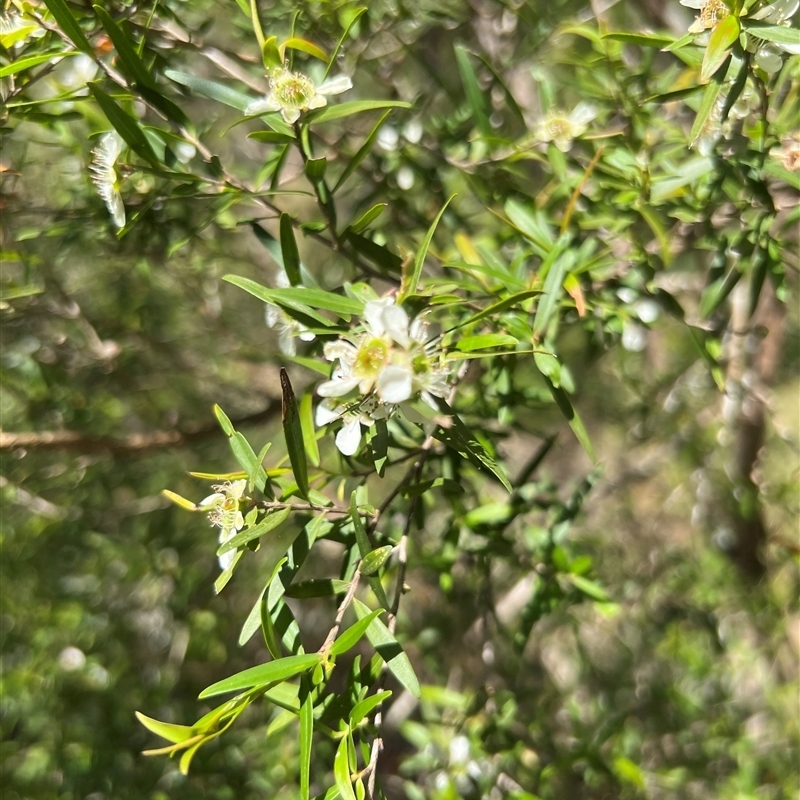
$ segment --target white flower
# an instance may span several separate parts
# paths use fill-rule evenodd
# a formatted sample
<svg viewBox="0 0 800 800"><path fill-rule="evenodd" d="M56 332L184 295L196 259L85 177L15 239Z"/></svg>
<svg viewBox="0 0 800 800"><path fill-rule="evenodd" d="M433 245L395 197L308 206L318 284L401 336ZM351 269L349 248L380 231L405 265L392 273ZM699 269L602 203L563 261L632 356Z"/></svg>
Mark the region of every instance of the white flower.
<svg viewBox="0 0 800 800"><path fill-rule="evenodd" d="M312 341L316 338L315 334L310 332L306 327L292 318L281 308L277 306L267 305L265 311L265 323L270 328L277 328L279 335L278 343L280 351L290 357L295 356L297 351L295 338L299 337L302 341ZM285 271L281 268L276 277L276 285L280 288L286 288L291 286Z"/></svg>
<svg viewBox="0 0 800 800"><path fill-rule="evenodd" d="M93 160L89 168L92 180L96 187L99 194L104 201L116 226L121 229L125 224L126 219L124 205L118 187L118 179L115 164L122 149L122 141L115 132L109 132L102 137L98 145L92 152Z"/></svg>
<svg viewBox="0 0 800 800"><path fill-rule="evenodd" d="M271 112L280 111L285 121L291 124L297 121L302 112L327 105L327 97L339 94L352 88L352 81L347 76L340 76L327 80L317 87L311 79L301 73L279 68L274 71L269 81L270 91L265 97L249 104L244 111L246 115L256 115Z"/></svg>
<svg viewBox="0 0 800 800"><path fill-rule="evenodd" d="M688 29L690 33L701 33L706 30L713 29L719 21L729 15L730 11L724 0L680 0L681 4L687 7L699 10L699 15Z"/></svg>
<svg viewBox="0 0 800 800"><path fill-rule="evenodd" d="M219 545L223 544L235 536L244 526L244 519L239 505L247 485L247 480L237 480L214 486L215 493L207 497L198 504L199 509L208 510L208 516L212 525L220 528ZM224 571L230 567L234 560L236 551L232 550L218 557L220 568Z"/></svg>
<svg viewBox="0 0 800 800"><path fill-rule="evenodd" d="M434 396L445 397L449 390L449 370L441 363L440 354L427 340L426 324L418 318L411 322L406 311L395 303L394 298L387 296L366 303L363 314L363 330L349 337L327 343L324 348L325 358L337 363L330 379L319 386L316 393L327 399L317 409L317 424L322 425L341 417L345 424L336 436L337 447L346 455L355 454L360 443L361 425L371 425L373 420L389 416L398 405L417 395L436 410ZM363 398L349 404L331 398L342 398L357 388Z"/></svg>
<svg viewBox="0 0 800 800"><path fill-rule="evenodd" d="M796 172L800 171L800 130L798 130L781 138L781 146L770 151L770 155L780 160L787 170Z"/></svg>
<svg viewBox="0 0 800 800"><path fill-rule="evenodd" d="M566 112L556 109L551 110L546 116L536 127L534 134L535 138L542 142L549 142L553 141L562 152L566 152L571 148L573 140L583 134L592 120L597 116L597 111L593 106L587 103L580 103L568 116Z"/></svg>

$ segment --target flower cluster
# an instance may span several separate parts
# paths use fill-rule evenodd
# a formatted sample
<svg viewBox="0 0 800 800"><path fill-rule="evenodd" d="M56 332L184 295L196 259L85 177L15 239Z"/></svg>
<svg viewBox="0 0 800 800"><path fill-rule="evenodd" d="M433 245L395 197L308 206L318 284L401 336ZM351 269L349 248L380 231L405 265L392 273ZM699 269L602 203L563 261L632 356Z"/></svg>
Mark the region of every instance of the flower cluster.
<svg viewBox="0 0 800 800"><path fill-rule="evenodd" d="M247 481L242 479L213 486L214 492L199 503L198 508L208 512L208 518L213 526L220 528L219 545L223 544L235 536L244 526L244 518L240 508L240 503L247 485ZM235 549L219 556L220 568L224 571L231 566L235 557Z"/></svg>
<svg viewBox="0 0 800 800"><path fill-rule="evenodd" d="M389 417L398 405L418 396L432 407L437 408L434 397L444 397L448 394L450 373L436 348L427 341L427 325L419 318L411 322L405 310L390 296L366 302L364 313L364 324L359 332L326 344L324 349L325 357L336 364L330 379L319 386L317 392L325 399L317 410L317 424L326 424L340 417L345 423L335 441L342 454L351 455L357 451L360 441L362 424L369 426L374 420ZM349 402L343 398L357 391L362 396Z"/></svg>
<svg viewBox="0 0 800 800"><path fill-rule="evenodd" d="M264 97L249 104L245 110L245 114L254 115L279 111L287 123L292 124L297 121L302 112L327 106L327 96L340 94L352 88L352 81L347 76L339 76L325 81L317 87L309 77L297 72L292 72L284 68L278 68L272 74L269 81L270 92Z"/></svg>
<svg viewBox="0 0 800 800"><path fill-rule="evenodd" d="M99 194L104 201L115 224L119 229L125 225L126 219L125 208L118 187L118 178L115 165L122 149L122 143L120 137L114 132L109 132L102 137L97 147L92 151L93 159L89 168L92 180L96 187Z"/></svg>

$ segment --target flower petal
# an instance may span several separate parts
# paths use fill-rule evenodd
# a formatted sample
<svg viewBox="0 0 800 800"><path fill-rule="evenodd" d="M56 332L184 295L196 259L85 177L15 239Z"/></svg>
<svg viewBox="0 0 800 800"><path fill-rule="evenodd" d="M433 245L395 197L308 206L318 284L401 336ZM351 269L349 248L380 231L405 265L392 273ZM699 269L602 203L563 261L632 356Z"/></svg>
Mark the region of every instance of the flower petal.
<svg viewBox="0 0 800 800"><path fill-rule="evenodd" d="M412 393L412 374L410 370L396 365L386 366L380 373L377 382L377 391L381 400L386 403L397 404L409 399Z"/></svg>
<svg viewBox="0 0 800 800"><path fill-rule="evenodd" d="M326 399L320 403L317 407L315 415L315 423L318 428L328 424L340 417L341 413L330 401Z"/></svg>
<svg viewBox="0 0 800 800"><path fill-rule="evenodd" d="M327 99L323 96L318 93L308 101L307 108L310 109L314 109L323 107L327 105Z"/></svg>
<svg viewBox="0 0 800 800"><path fill-rule="evenodd" d="M336 95L351 89L353 85L349 77L341 75L327 80L316 88L317 93L323 95Z"/></svg>
<svg viewBox="0 0 800 800"><path fill-rule="evenodd" d="M389 296L369 301L365 305L363 315L370 333L374 336L382 336L385 331L383 317L383 313L386 308L394 304L394 297Z"/></svg>
<svg viewBox="0 0 800 800"><path fill-rule="evenodd" d="M395 305L390 305L383 309L381 317L384 329L391 337L396 342L402 346L407 346L408 342L408 335L409 319L407 314L403 308Z"/></svg>
<svg viewBox="0 0 800 800"><path fill-rule="evenodd" d="M595 119L597 115L597 109L590 103L580 102L575 108L570 115L569 119L572 124L578 126L584 126Z"/></svg>
<svg viewBox="0 0 800 800"><path fill-rule="evenodd" d="M334 377L334 378L320 385L317 390L318 395L324 397L339 397L346 394L357 386L360 380L358 377Z"/></svg>
<svg viewBox="0 0 800 800"><path fill-rule="evenodd" d="M263 98L252 102L246 107L244 112L246 116L257 115L277 111L281 108L271 93Z"/></svg>
<svg viewBox="0 0 800 800"><path fill-rule="evenodd" d="M293 124L299 119L301 111L298 109L286 108L282 108L281 111L283 117L286 122L290 124Z"/></svg>
<svg viewBox="0 0 800 800"><path fill-rule="evenodd" d="M286 325L282 326L279 334L278 345L281 352L289 357L293 357L297 354L296 342L294 338L292 326Z"/></svg>
<svg viewBox="0 0 800 800"><path fill-rule="evenodd" d="M347 420L335 437L335 443L340 452L346 456L351 456L355 454L359 447L361 439L361 433L360 420L356 415Z"/></svg>

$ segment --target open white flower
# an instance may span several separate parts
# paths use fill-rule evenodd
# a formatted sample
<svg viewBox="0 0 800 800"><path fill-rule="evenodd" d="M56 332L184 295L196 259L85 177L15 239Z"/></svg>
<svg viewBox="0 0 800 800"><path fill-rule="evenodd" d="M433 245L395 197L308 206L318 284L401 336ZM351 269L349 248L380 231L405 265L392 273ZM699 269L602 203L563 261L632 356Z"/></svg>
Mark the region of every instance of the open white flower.
<svg viewBox="0 0 800 800"><path fill-rule="evenodd" d="M245 115L255 115L270 112L280 111L285 121L291 124L297 121L302 112L327 106L327 97L339 94L352 88L352 80L345 76L339 76L325 81L317 87L310 78L300 73L278 67L269 79L270 92L264 97L249 104L245 110Z"/></svg>
<svg viewBox="0 0 800 800"><path fill-rule="evenodd" d="M336 436L337 447L346 455L354 455L360 443L362 425L370 426L373 420L389 416L397 406L417 396L436 409L434 396L445 397L449 391L449 371L442 362L440 353L427 340L426 324L419 319L410 322L407 312L395 303L394 297L388 296L365 303L363 315L364 322L362 331L326 344L324 350L326 359L337 363L330 379L319 386L316 393L326 399L317 409L317 424L322 425L341 417L345 424ZM363 397L350 403L340 399L357 389Z"/></svg>
<svg viewBox="0 0 800 800"><path fill-rule="evenodd" d="M699 11L699 15L688 29L690 33L701 33L707 30L713 29L717 23L730 14L730 10L723 0L680 0L680 3L685 6Z"/></svg>
<svg viewBox="0 0 800 800"><path fill-rule="evenodd" d="M573 140L581 136L587 128L589 123L594 120L597 115L597 110L589 103L579 103L569 115L558 109L552 109L536 127L534 133L535 138L542 142L554 142L560 151L567 152L572 146Z"/></svg>
<svg viewBox="0 0 800 800"><path fill-rule="evenodd" d="M238 480L231 482L227 482L213 487L215 492L201 501L198 505L199 509L208 511L208 518L213 526L220 528L219 545L223 544L235 536L244 526L244 518L240 509L240 503L247 485L247 480ZM224 571L231 566L235 557L236 551L232 550L218 557L220 568Z"/></svg>
<svg viewBox="0 0 800 800"><path fill-rule="evenodd" d="M281 352L290 357L296 356L296 337L307 342L312 341L316 338L315 334L310 332L306 327L292 318L279 306L267 305L265 309L265 323L270 328L277 328L279 336L278 345ZM276 277L276 285L280 288L286 288L291 285L284 269L280 269Z"/></svg>
<svg viewBox="0 0 800 800"><path fill-rule="evenodd" d="M92 180L96 187L99 194L104 201L112 217L114 223L119 229L125 225L126 219L125 208L118 187L118 178L115 164L122 150L122 141L116 132L109 132L102 137L98 145L92 152L93 160L89 168Z"/></svg>

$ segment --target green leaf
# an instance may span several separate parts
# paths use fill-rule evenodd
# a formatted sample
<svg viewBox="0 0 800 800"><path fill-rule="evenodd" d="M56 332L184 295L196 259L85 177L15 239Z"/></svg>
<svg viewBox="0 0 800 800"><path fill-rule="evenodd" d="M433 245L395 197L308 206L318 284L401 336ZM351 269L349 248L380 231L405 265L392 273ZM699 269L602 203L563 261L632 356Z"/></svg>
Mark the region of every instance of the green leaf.
<svg viewBox="0 0 800 800"><path fill-rule="evenodd" d="M262 131L249 132L248 137L257 141L274 144L291 144L296 141L296 138L290 134L280 133L273 131Z"/></svg>
<svg viewBox="0 0 800 800"><path fill-rule="evenodd" d="M313 712L313 695L304 679L301 684L304 691L304 696L300 705L299 722L300 744L299 742L300 790L301 800L310 800L310 775L314 719Z"/></svg>
<svg viewBox="0 0 800 800"><path fill-rule="evenodd" d="M359 569L361 574L367 576L375 573L382 568L391 555L394 549L393 545L387 545L376 549L369 553L362 560Z"/></svg>
<svg viewBox="0 0 800 800"><path fill-rule="evenodd" d="M284 41L282 48L288 48L304 52L320 60L327 62L329 61L329 57L321 48L309 41L297 37L293 37Z"/></svg>
<svg viewBox="0 0 800 800"><path fill-rule="evenodd" d="M15 74L43 63L53 61L70 56L79 55L79 51L57 51L44 54L31 56L16 60L4 67L0 68L0 79Z"/></svg>
<svg viewBox="0 0 800 800"><path fill-rule="evenodd" d="M392 252L388 248L378 244L370 239L360 235L351 231L345 231L345 237L355 250L377 265L377 266L394 275L400 275L402 268L402 260L397 254Z"/></svg>
<svg viewBox="0 0 800 800"><path fill-rule="evenodd" d="M147 138L136 120L119 106L108 93L102 90L97 82L89 82L87 86L103 112L113 127L133 151L156 168L160 166L159 162Z"/></svg>
<svg viewBox="0 0 800 800"><path fill-rule="evenodd" d="M239 464L247 474L250 484L257 486L262 492L266 484L266 473L262 465L251 446L244 436L235 430L229 438L229 443L234 456Z"/></svg>
<svg viewBox="0 0 800 800"><path fill-rule="evenodd" d="M512 347L519 343L515 337L505 334L479 334L481 335L468 336L461 339L457 342L457 349L462 352L470 352L483 349L502 346Z"/></svg>
<svg viewBox="0 0 800 800"><path fill-rule="evenodd" d="M706 48L701 69L700 81L704 83L717 72L729 56L733 45L739 37L739 22L737 17L731 14L719 21L712 30L709 42Z"/></svg>
<svg viewBox="0 0 800 800"><path fill-rule="evenodd" d="M420 247L417 252L413 265L413 270L410 276L404 275L403 285L398 298L399 303L406 295L416 294L426 255L439 222L449 204L456 195L451 195L440 210L427 232L425 237Z"/></svg>
<svg viewBox="0 0 800 800"><path fill-rule="evenodd" d="M467 427L445 400L439 398L437 402L442 411L452 417L452 425L448 428L439 427L432 432L434 437L445 444L478 467L487 470L496 477L509 492L513 489L503 468L489 453L484 446Z"/></svg>
<svg viewBox="0 0 800 800"><path fill-rule="evenodd" d="M258 597L243 625L239 635L238 644L241 647L249 641L258 629L260 625L260 613L262 600L268 588L268 583Z"/></svg>
<svg viewBox="0 0 800 800"><path fill-rule="evenodd" d="M374 619L384 612L384 609L379 609L362 618L357 621L334 641L329 652L333 656L337 656L346 652L356 645L363 636Z"/></svg>
<svg viewBox="0 0 800 800"><path fill-rule="evenodd" d="M134 49L122 27L118 24L102 6L94 4L93 7L102 25L112 42L117 52L121 69L129 78L140 85L156 90L157 89L155 81Z"/></svg>
<svg viewBox="0 0 800 800"><path fill-rule="evenodd" d="M149 717L136 710L135 714L138 720L143 726L156 735L173 743L178 743L186 741L195 735L192 727L188 726L162 722Z"/></svg>
<svg viewBox="0 0 800 800"><path fill-rule="evenodd" d="M602 35L602 39L607 39L628 44L632 44L644 47L652 47L661 49L672 44L675 40L671 37L649 34L618 32Z"/></svg>
<svg viewBox="0 0 800 800"><path fill-rule="evenodd" d="M352 785L348 761L348 737L346 734L341 740L337 749L334 760L334 775L336 786L341 796L342 800L357 800Z"/></svg>
<svg viewBox="0 0 800 800"><path fill-rule="evenodd" d="M352 491L350 501L350 514L354 529L357 544L361 558L367 557L373 548L362 520L358 511L356 496L356 491ZM379 603L386 609L390 608L389 602L379 578L375 576L368 576L367 580Z"/></svg>
<svg viewBox="0 0 800 800"><path fill-rule="evenodd" d="M302 599L318 597L326 597L345 593L350 586L350 582L336 579L313 579L295 584L291 584L285 591L286 596L291 598Z"/></svg>
<svg viewBox="0 0 800 800"><path fill-rule="evenodd" d="M219 556L243 546L249 542L261 537L278 527L287 520L291 513L291 508L283 508L269 513L256 525L246 529L238 533L233 537L222 544L217 551L217 555Z"/></svg>
<svg viewBox="0 0 800 800"><path fill-rule="evenodd" d="M378 218L388 206L389 203L381 202L374 205L366 211L355 221L349 226L350 231L360 232L369 226L371 222Z"/></svg>
<svg viewBox="0 0 800 800"><path fill-rule="evenodd" d="M340 187L355 171L364 159L371 151L377 138L379 132L384 122L391 113L391 108L381 116L363 144L345 168L331 191L333 195Z"/></svg>
<svg viewBox="0 0 800 800"><path fill-rule="evenodd" d="M604 588L594 581L587 579L580 575L574 574L569 574L568 578L574 586L588 596L601 602L605 602L609 601L609 597Z"/></svg>
<svg viewBox="0 0 800 800"><path fill-rule="evenodd" d="M494 303L450 329L452 330L472 324L488 317L491 317L517 305L530 298L542 294L541 290L526 290L513 294Z"/></svg>
<svg viewBox="0 0 800 800"><path fill-rule="evenodd" d="M311 394L304 394L299 404L300 418L303 439L307 456L309 460L314 467L318 467L320 463L320 456L317 441L317 437L314 422L313 399Z"/></svg>
<svg viewBox="0 0 800 800"><path fill-rule="evenodd" d="M557 387L544 375L544 379L556 403L568 422L576 437L592 461L596 463L596 456L587 432L580 417L573 407L565 390L561 387Z"/></svg>
<svg viewBox="0 0 800 800"><path fill-rule="evenodd" d="M280 49L278 48L276 36L272 36L265 39L261 47L262 63L269 74L274 70L283 66L283 60Z"/></svg>
<svg viewBox="0 0 800 800"><path fill-rule="evenodd" d="M552 248L540 268L539 273L546 275L543 287L543 294L538 303L533 324L533 333L537 338L543 334L557 308L563 292L563 284L565 276L575 259L565 253L571 242L571 235L567 233L561 235Z"/></svg>
<svg viewBox="0 0 800 800"><path fill-rule="evenodd" d="M353 101L325 107L309 112L305 118L308 123L318 123L335 121L357 113L379 109L390 108L412 108L411 104L403 101L375 100L367 100L365 101Z"/></svg>
<svg viewBox="0 0 800 800"><path fill-rule="evenodd" d="M386 626L376 617L367 629L366 634L368 639L400 683L415 697L420 697L420 690L419 683L410 661L400 645ZM356 613L360 620L372 613L368 607L357 599L353 599L353 604Z"/></svg>
<svg viewBox="0 0 800 800"><path fill-rule="evenodd" d="M224 433L230 437L235 433L235 430L232 423L220 406L216 404L213 407L213 411Z"/></svg>
<svg viewBox="0 0 800 800"><path fill-rule="evenodd" d="M386 690L374 695L366 698L355 705L350 713L350 726L356 726L378 706L392 695L391 690Z"/></svg>
<svg viewBox="0 0 800 800"><path fill-rule="evenodd" d="M748 21L745 19L742 23L744 30L748 33L762 40L785 46L785 52L797 55L800 54L800 31L797 27L778 25L771 25L765 22L759 21Z"/></svg>
<svg viewBox="0 0 800 800"><path fill-rule="evenodd" d="M273 304L285 305L290 308L298 308L304 307L310 312L312 308L323 309L348 318L354 314L361 314L364 306L362 302L337 294L318 289L303 287L297 287L274 289L269 289L248 279L230 275L223 278L225 280L244 289L260 299ZM325 317L319 317L319 321L326 322ZM318 317L311 312L308 316Z"/></svg>
<svg viewBox="0 0 800 800"><path fill-rule="evenodd" d="M388 459L388 451L389 439L388 428L386 420L376 420L374 425L369 429L368 435L368 439L372 454L374 466L379 477L383 477Z"/></svg>
<svg viewBox="0 0 800 800"><path fill-rule="evenodd" d="M290 461L298 488L302 496L307 498L309 490L307 461L298 405L286 370L281 367L280 374L282 397L282 425Z"/></svg>
<svg viewBox="0 0 800 800"><path fill-rule="evenodd" d="M461 44L454 47L457 65L468 103L471 108L479 129L484 137L492 137L492 130L486 110L486 104L474 70L469 58L468 52Z"/></svg>
<svg viewBox="0 0 800 800"><path fill-rule="evenodd" d="M164 489L161 494L165 497L177 505L189 511L196 511L200 510L196 504L172 491Z"/></svg>
<svg viewBox="0 0 800 800"><path fill-rule="evenodd" d="M350 11L350 19L339 40L331 56L324 74L324 78L327 78L337 58L343 44L351 30L358 20L367 10L364 6Z"/></svg>
<svg viewBox="0 0 800 800"><path fill-rule="evenodd" d="M280 240L284 269L291 285L296 286L301 285L302 281L300 273L300 261L298 249L294 235L292 218L285 212L280 214Z"/></svg>
<svg viewBox="0 0 800 800"><path fill-rule="evenodd" d="M260 49L263 50L265 42L265 39L260 19L256 0L250 0L249 11L250 20L253 28L253 31Z"/></svg>
<svg viewBox="0 0 800 800"><path fill-rule="evenodd" d="M163 73L167 78L188 88L194 92L232 107L242 112L253 102L253 98L219 83L200 78L173 70L167 70ZM291 135L291 129L287 131L281 131Z"/></svg>
<svg viewBox="0 0 800 800"><path fill-rule="evenodd" d="M712 80L708 83L704 93L689 137L691 145L694 146L704 129L713 110L717 99L722 89L722 79L715 73Z"/></svg>
<svg viewBox="0 0 800 800"><path fill-rule="evenodd" d="M69 38L77 48L94 60L95 56L94 51L85 36L79 24L70 10L65 0L44 0L46 6L55 19L61 29Z"/></svg>
<svg viewBox="0 0 800 800"><path fill-rule="evenodd" d="M247 669L223 680L215 683L203 690L199 695L199 699L203 699L221 694L253 688L281 682L311 669L320 662L320 655L315 653L290 656Z"/></svg>
<svg viewBox="0 0 800 800"><path fill-rule="evenodd" d="M534 247L535 253L542 258L546 257L555 242L552 231L545 217L540 211L532 212L515 200L509 199L504 206L504 212L515 228L523 234Z"/></svg>

